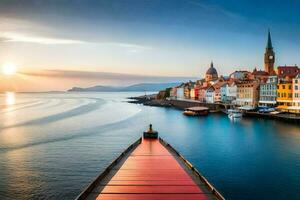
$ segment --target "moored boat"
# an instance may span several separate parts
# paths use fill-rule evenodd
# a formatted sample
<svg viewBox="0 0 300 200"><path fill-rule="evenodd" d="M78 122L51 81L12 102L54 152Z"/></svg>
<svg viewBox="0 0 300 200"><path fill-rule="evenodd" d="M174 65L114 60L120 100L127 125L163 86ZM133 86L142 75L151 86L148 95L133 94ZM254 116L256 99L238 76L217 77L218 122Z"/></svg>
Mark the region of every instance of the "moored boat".
<svg viewBox="0 0 300 200"><path fill-rule="evenodd" d="M195 112L187 110L186 109L183 113L184 115L189 116L196 116L197 114Z"/></svg>
<svg viewBox="0 0 300 200"><path fill-rule="evenodd" d="M228 117L231 118L241 118L243 115L241 111L233 109L230 109L226 112L228 113Z"/></svg>
<svg viewBox="0 0 300 200"><path fill-rule="evenodd" d="M184 115L189 116L204 116L208 115L209 112L209 108L205 107L201 107L197 106L198 107L194 107L186 108L184 112L183 113Z"/></svg>

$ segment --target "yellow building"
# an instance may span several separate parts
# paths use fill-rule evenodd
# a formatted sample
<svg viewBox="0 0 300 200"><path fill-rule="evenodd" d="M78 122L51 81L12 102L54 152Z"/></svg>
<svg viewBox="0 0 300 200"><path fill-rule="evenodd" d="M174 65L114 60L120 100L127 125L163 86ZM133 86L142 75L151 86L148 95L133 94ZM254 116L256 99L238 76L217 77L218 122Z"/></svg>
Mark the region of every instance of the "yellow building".
<svg viewBox="0 0 300 200"><path fill-rule="evenodd" d="M280 81L277 85L277 98L278 108L285 110L287 110L288 106L292 106L293 102L293 91L292 82L290 81Z"/></svg>

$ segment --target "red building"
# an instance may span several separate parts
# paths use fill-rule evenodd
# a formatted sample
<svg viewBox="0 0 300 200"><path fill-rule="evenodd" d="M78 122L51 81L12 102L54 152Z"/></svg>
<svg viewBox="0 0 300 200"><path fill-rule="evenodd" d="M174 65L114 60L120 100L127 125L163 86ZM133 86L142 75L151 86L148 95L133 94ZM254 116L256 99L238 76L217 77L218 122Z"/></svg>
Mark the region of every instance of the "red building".
<svg viewBox="0 0 300 200"><path fill-rule="evenodd" d="M296 66L278 66L277 71L278 71L278 75L281 79L282 78L288 77L293 78L298 74L300 73L300 69L299 67L295 65Z"/></svg>
<svg viewBox="0 0 300 200"><path fill-rule="evenodd" d="M200 98L199 97L200 84L199 86L199 84L195 84L194 88L195 98L196 99Z"/></svg>

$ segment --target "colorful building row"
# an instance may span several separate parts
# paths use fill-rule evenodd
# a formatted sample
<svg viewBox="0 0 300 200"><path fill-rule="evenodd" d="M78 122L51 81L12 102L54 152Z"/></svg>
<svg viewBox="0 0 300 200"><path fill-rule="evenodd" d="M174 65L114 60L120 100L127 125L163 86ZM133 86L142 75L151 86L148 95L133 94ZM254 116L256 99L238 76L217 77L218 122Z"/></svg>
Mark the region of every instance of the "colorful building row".
<svg viewBox="0 0 300 200"><path fill-rule="evenodd" d="M228 77L217 77L215 68L214 68L212 63L206 74L206 78L195 82L184 83L177 87L171 88L170 97L176 99L192 99L207 103L216 103L231 104L239 106L247 106L253 108L260 106L277 107L280 109L295 112L300 112L300 71L297 75L293 73L299 68L296 66L286 68L294 74L289 74L285 72L283 67L278 67L283 72L284 76L271 75L269 76L260 71L254 70L253 72L243 71L237 71L233 73Z"/></svg>
<svg viewBox="0 0 300 200"><path fill-rule="evenodd" d="M210 66L205 75L204 79L193 82L184 83L177 87L172 89L171 98L182 99L192 99L208 103L215 103L232 104L251 108L255 108L259 106L273 107L290 112L300 112L300 68L297 66L277 66L277 72L274 68L275 58L275 53L273 49L270 32L268 32L268 37L264 57L265 71L254 69L253 72L245 71L236 71L230 74L229 77L219 77L216 69L211 61Z"/></svg>

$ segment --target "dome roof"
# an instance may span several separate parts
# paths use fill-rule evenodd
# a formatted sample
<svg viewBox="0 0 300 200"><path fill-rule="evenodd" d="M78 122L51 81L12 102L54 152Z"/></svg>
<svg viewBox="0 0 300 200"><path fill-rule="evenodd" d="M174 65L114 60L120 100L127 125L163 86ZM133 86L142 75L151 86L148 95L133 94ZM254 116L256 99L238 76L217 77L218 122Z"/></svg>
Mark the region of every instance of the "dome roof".
<svg viewBox="0 0 300 200"><path fill-rule="evenodd" d="M211 62L211 65L209 69L207 70L206 75L217 75L218 74L217 71L213 66L213 62Z"/></svg>

